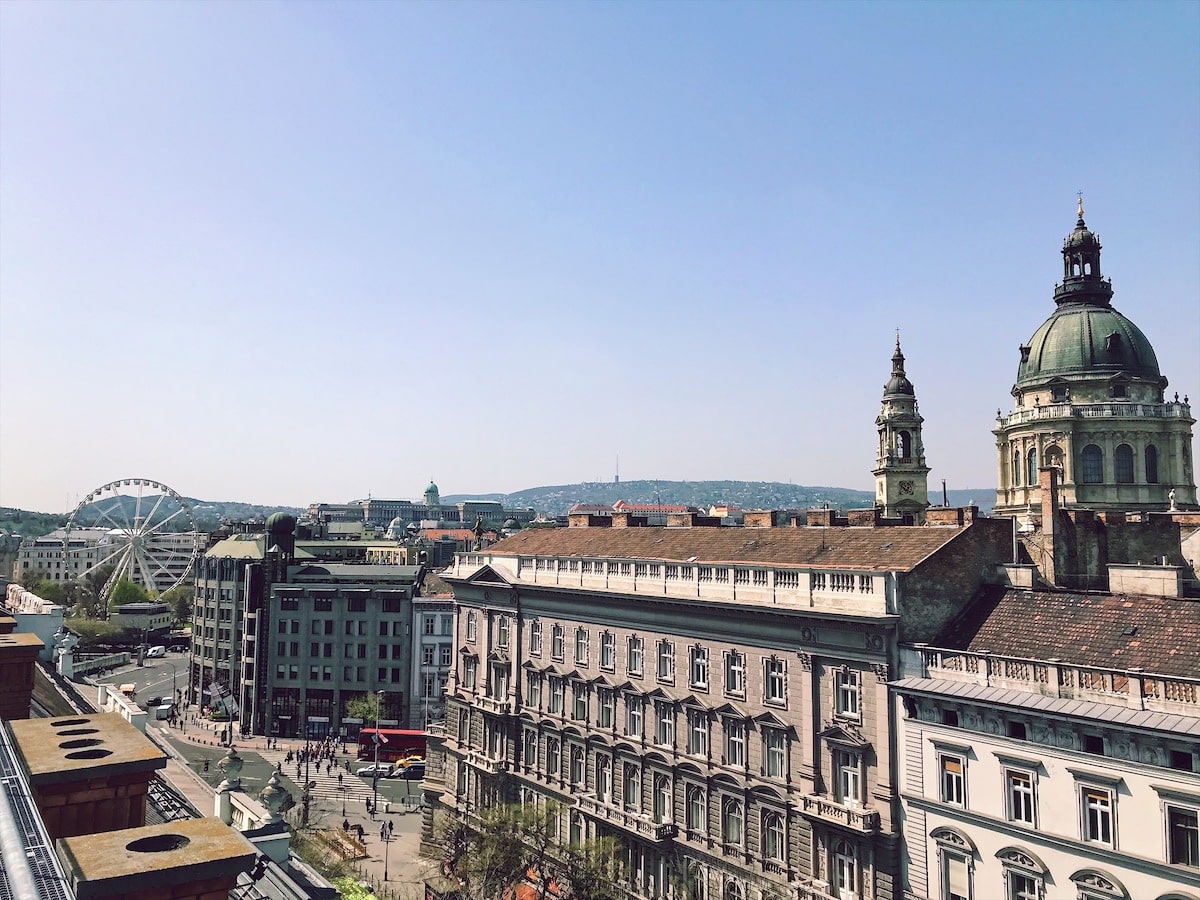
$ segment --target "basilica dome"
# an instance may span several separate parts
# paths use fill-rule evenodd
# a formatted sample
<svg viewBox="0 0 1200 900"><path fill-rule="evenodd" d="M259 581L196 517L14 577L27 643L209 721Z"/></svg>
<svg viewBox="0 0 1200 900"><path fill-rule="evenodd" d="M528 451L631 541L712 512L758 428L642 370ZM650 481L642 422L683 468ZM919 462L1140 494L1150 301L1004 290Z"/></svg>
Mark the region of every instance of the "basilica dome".
<svg viewBox="0 0 1200 900"><path fill-rule="evenodd" d="M1022 346L1016 388L1023 389L1043 384L1051 378L1060 377L1070 380L1072 376L1101 377L1122 374L1158 382L1161 375L1156 355L1148 339L1132 321L1110 306L1099 306L1086 303L1068 303L1060 306L1037 330L1027 344Z"/></svg>

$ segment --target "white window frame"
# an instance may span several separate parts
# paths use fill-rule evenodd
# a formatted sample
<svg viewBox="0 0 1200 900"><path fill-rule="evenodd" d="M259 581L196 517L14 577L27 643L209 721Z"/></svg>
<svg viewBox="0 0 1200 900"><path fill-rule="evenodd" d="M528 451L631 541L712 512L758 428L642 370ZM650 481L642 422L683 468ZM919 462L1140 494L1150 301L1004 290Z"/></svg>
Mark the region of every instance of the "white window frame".
<svg viewBox="0 0 1200 900"><path fill-rule="evenodd" d="M843 718L857 720L861 719L862 681L859 671L845 667L835 673L835 714Z"/></svg>
<svg viewBox="0 0 1200 900"><path fill-rule="evenodd" d="M610 756L603 754L597 754L595 763L596 779L596 795L599 802L606 804L612 800L612 760Z"/></svg>
<svg viewBox="0 0 1200 900"><path fill-rule="evenodd" d="M1163 802L1163 816L1165 844L1165 853L1164 858L1168 864L1194 869L1200 866L1200 808L1188 802L1181 802L1175 799L1171 799ZM1194 835L1190 842L1192 862L1178 861L1172 857L1175 847L1172 828L1172 813L1190 816L1192 824L1189 830Z"/></svg>
<svg viewBox="0 0 1200 900"><path fill-rule="evenodd" d="M601 634L601 642L600 659L599 664L601 669L610 672L615 670L615 635L611 632L606 631Z"/></svg>
<svg viewBox="0 0 1200 900"><path fill-rule="evenodd" d="M615 693L610 689L601 687L598 691L598 711L597 726L603 728L612 729L615 719Z"/></svg>
<svg viewBox="0 0 1200 900"><path fill-rule="evenodd" d="M542 626L540 620L533 620L530 624L530 631L529 650L531 655L540 656L542 652Z"/></svg>
<svg viewBox="0 0 1200 900"><path fill-rule="evenodd" d="M625 735L641 739L644 734L644 703L643 698L632 695L625 695L626 714Z"/></svg>
<svg viewBox="0 0 1200 900"><path fill-rule="evenodd" d="M549 694L549 705L548 712L554 715L562 715L565 703L565 684L564 679L550 675Z"/></svg>
<svg viewBox="0 0 1200 900"><path fill-rule="evenodd" d="M860 753L850 750L839 748L834 750L835 783L838 803L848 806L856 807L862 804L863 773L862 769L863 759Z"/></svg>
<svg viewBox="0 0 1200 900"><path fill-rule="evenodd" d="M1037 782L1037 773L1031 769L1013 766L1003 766L1006 817L1007 821L1036 828L1038 823ZM1028 812L1028 818L1018 814ZM1023 786L1019 784L1020 779L1026 781ZM1027 810L1022 810L1018 807L1027 807Z"/></svg>
<svg viewBox="0 0 1200 900"><path fill-rule="evenodd" d="M950 752L939 750L937 755L939 779L939 798L942 803L965 809L967 808L967 760L965 754Z"/></svg>
<svg viewBox="0 0 1200 900"><path fill-rule="evenodd" d="M704 837L707 832L707 799L705 789L697 785L689 785L686 791L685 825L687 830L691 832L696 832L698 836Z"/></svg>
<svg viewBox="0 0 1200 900"><path fill-rule="evenodd" d="M724 656L725 694L737 697L746 697L746 655L739 650L730 650L725 652Z"/></svg>
<svg viewBox="0 0 1200 900"><path fill-rule="evenodd" d="M787 751L788 741L787 734L783 729L765 726L762 730L763 738L763 764L764 776L775 778L785 778L787 774Z"/></svg>
<svg viewBox="0 0 1200 900"><path fill-rule="evenodd" d="M642 676L644 669L644 639L636 635L631 635L627 640L627 671L629 675Z"/></svg>
<svg viewBox="0 0 1200 900"><path fill-rule="evenodd" d="M737 797L723 796L721 807L721 840L726 846L743 847L745 838L745 806ZM736 823L736 828L730 827Z"/></svg>
<svg viewBox="0 0 1200 900"><path fill-rule="evenodd" d="M581 666L587 666L589 662L590 636L586 628L580 626L576 628L575 641L575 664Z"/></svg>
<svg viewBox="0 0 1200 900"><path fill-rule="evenodd" d="M561 662L565 660L565 634L563 626L559 624L552 625L551 644L551 659Z"/></svg>
<svg viewBox="0 0 1200 900"><path fill-rule="evenodd" d="M1078 785L1080 824L1080 837L1083 842L1117 849L1117 792L1115 786L1085 781L1080 781ZM1094 813L1097 826L1102 830L1107 829L1107 838L1101 836L1093 836L1092 821Z"/></svg>
<svg viewBox="0 0 1200 900"><path fill-rule="evenodd" d="M764 860L780 864L785 863L786 847L786 832L783 815L775 810L761 810L761 855Z"/></svg>
<svg viewBox="0 0 1200 900"><path fill-rule="evenodd" d="M771 705L786 706L786 691L787 671L786 660L774 656L763 658L763 694L764 702Z"/></svg>
<svg viewBox="0 0 1200 900"><path fill-rule="evenodd" d="M660 746L669 747L674 747L676 711L673 704L666 701L656 701L656 716L655 743Z"/></svg>
<svg viewBox="0 0 1200 900"><path fill-rule="evenodd" d="M641 775L639 767L633 764L625 764L623 772L624 776L623 781L622 803L625 810L632 811L641 811Z"/></svg>
<svg viewBox="0 0 1200 900"><path fill-rule="evenodd" d="M746 745L747 728L745 722L727 717L724 721L724 735L725 765L744 769L747 760Z"/></svg>
<svg viewBox="0 0 1200 900"><path fill-rule="evenodd" d="M475 611L468 611L466 619L466 639L470 642L475 642L477 638L477 617Z"/></svg>
<svg viewBox="0 0 1200 900"><path fill-rule="evenodd" d="M709 669L708 649L701 645L692 645L689 651L689 683L691 687L706 690L708 689Z"/></svg>
<svg viewBox="0 0 1200 900"><path fill-rule="evenodd" d="M707 756L709 747L709 717L705 711L697 709L688 710L688 726L689 730L688 745L688 752L693 755L702 756Z"/></svg>
<svg viewBox="0 0 1200 900"><path fill-rule="evenodd" d="M658 681L668 683L674 683L675 675L675 665L674 642L664 639L658 642L656 657L656 676Z"/></svg>

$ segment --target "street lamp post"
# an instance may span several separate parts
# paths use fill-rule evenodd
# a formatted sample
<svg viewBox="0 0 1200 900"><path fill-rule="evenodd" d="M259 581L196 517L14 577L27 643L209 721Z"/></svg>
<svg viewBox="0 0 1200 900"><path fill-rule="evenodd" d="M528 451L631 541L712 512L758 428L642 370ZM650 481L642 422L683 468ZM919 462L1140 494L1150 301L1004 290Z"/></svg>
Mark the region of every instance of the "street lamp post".
<svg viewBox="0 0 1200 900"><path fill-rule="evenodd" d="M348 789L344 784L339 786L337 790L342 794L342 814L345 819L346 811L347 793Z"/></svg>
<svg viewBox="0 0 1200 900"><path fill-rule="evenodd" d="M377 808L378 804L379 753L381 741L380 728L380 723L384 693L383 689L376 692L377 699L376 710L375 747L374 752L373 783L373 794L372 809Z"/></svg>
<svg viewBox="0 0 1200 900"><path fill-rule="evenodd" d="M392 838L391 832L384 826L381 830L381 838L385 846L385 859L384 880L385 882L389 879L388 866L388 852Z"/></svg>

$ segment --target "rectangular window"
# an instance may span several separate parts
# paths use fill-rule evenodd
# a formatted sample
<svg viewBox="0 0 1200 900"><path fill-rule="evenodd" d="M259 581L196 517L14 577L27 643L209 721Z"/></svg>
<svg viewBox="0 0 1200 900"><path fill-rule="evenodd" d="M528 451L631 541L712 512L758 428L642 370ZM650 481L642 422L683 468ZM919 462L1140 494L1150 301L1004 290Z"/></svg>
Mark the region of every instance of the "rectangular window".
<svg viewBox="0 0 1200 900"><path fill-rule="evenodd" d="M466 623L466 636L468 641L475 642L477 635L477 617L475 611L468 611Z"/></svg>
<svg viewBox="0 0 1200 900"><path fill-rule="evenodd" d="M656 704L657 715L656 730L656 743L662 746L670 747L674 745L675 712L672 704L660 702Z"/></svg>
<svg viewBox="0 0 1200 900"><path fill-rule="evenodd" d="M442 644L439 648L439 667L446 668L451 665L452 657L452 644Z"/></svg>
<svg viewBox="0 0 1200 900"><path fill-rule="evenodd" d="M499 648L508 650L510 638L510 623L508 617L503 616L499 618L497 625L497 644Z"/></svg>
<svg viewBox="0 0 1200 900"><path fill-rule="evenodd" d="M944 861L944 876L947 900L970 900L970 892L969 871L966 857L946 852L943 857Z"/></svg>
<svg viewBox="0 0 1200 900"><path fill-rule="evenodd" d="M725 749L726 765L741 767L746 764L745 741L745 723L725 719Z"/></svg>
<svg viewBox="0 0 1200 900"><path fill-rule="evenodd" d="M555 624L552 628L552 635L551 658L557 661L563 661L565 657L565 643L564 630L561 625Z"/></svg>
<svg viewBox="0 0 1200 900"><path fill-rule="evenodd" d="M615 701L613 691L601 688L598 693L599 712L598 719L598 725L602 728L612 728L614 720Z"/></svg>
<svg viewBox="0 0 1200 900"><path fill-rule="evenodd" d="M581 684L577 684L573 686L573 718L577 721L586 721L588 717L588 706L587 689L585 685Z"/></svg>
<svg viewBox="0 0 1200 900"><path fill-rule="evenodd" d="M708 718L706 713L700 710L693 710L688 713L689 732L688 739L688 753L695 755L708 755Z"/></svg>
<svg viewBox="0 0 1200 900"><path fill-rule="evenodd" d="M765 774L770 777L781 778L786 777L786 734L782 730L774 728L764 728L763 735L764 742Z"/></svg>
<svg viewBox="0 0 1200 900"><path fill-rule="evenodd" d="M627 646L627 670L629 674L641 676L643 669L643 639L636 636L632 636L628 639Z"/></svg>
<svg viewBox="0 0 1200 900"><path fill-rule="evenodd" d="M534 620L530 625L530 632L529 649L531 654L540 656L542 652L542 627L540 621Z"/></svg>
<svg viewBox="0 0 1200 900"><path fill-rule="evenodd" d="M1010 868L1006 868L1005 873L1008 885L1008 900L1041 900L1041 892L1039 888L1039 881L1028 875L1016 871Z"/></svg>
<svg viewBox="0 0 1200 900"><path fill-rule="evenodd" d="M564 684L563 679L550 677L550 707L549 711L553 714L562 714L564 702Z"/></svg>
<svg viewBox="0 0 1200 900"><path fill-rule="evenodd" d="M610 632L604 632L601 636L601 647L600 668L606 671L613 671L615 668L615 635Z"/></svg>
<svg viewBox="0 0 1200 900"><path fill-rule="evenodd" d="M764 659L764 701L773 704L783 704L786 700L786 661L775 657Z"/></svg>
<svg viewBox="0 0 1200 900"><path fill-rule="evenodd" d="M1084 786L1081 789L1082 836L1085 841L1113 846L1114 841L1113 819L1114 813L1113 793L1109 789Z"/></svg>
<svg viewBox="0 0 1200 900"><path fill-rule="evenodd" d="M739 696L745 696L745 656L740 651L732 650L725 653L725 689L728 694Z"/></svg>
<svg viewBox="0 0 1200 900"><path fill-rule="evenodd" d="M965 806L965 761L961 756L939 755L941 794L942 802L961 807Z"/></svg>
<svg viewBox="0 0 1200 900"><path fill-rule="evenodd" d="M836 673L835 682L835 710L838 715L848 718L856 719L860 717L860 677L858 671L847 669L842 669Z"/></svg>
<svg viewBox="0 0 1200 900"><path fill-rule="evenodd" d="M1035 807L1034 776L1030 771L1010 770L1005 770L1008 820L1035 826Z"/></svg>
<svg viewBox="0 0 1200 900"><path fill-rule="evenodd" d="M589 634L587 629L581 627L576 629L575 642L575 661L577 665L586 666L589 660Z"/></svg>
<svg viewBox="0 0 1200 900"><path fill-rule="evenodd" d="M708 685L708 652L706 648L698 645L690 648L689 671L689 682L692 687L705 689Z"/></svg>
<svg viewBox="0 0 1200 900"><path fill-rule="evenodd" d="M632 696L626 696L626 734L633 737L640 737L643 733L643 712L642 701L640 698Z"/></svg>
<svg viewBox="0 0 1200 900"><path fill-rule="evenodd" d="M541 683L542 675L535 673L528 673L527 677L526 700L526 705L534 709L539 709L541 702Z"/></svg>
<svg viewBox="0 0 1200 900"><path fill-rule="evenodd" d="M839 750L834 753L836 784L838 794L837 798L839 802L849 806L856 806L860 804L862 799L861 782L861 758L857 753Z"/></svg>
<svg viewBox="0 0 1200 900"><path fill-rule="evenodd" d="M1168 806L1166 810L1168 841L1168 863L1196 868L1200 866L1200 830L1198 830L1198 813L1196 809L1182 807Z"/></svg>
<svg viewBox="0 0 1200 900"><path fill-rule="evenodd" d="M555 777L559 775L561 763L561 746L559 740L555 738L548 738L546 743L547 751L546 770L548 776Z"/></svg>
<svg viewBox="0 0 1200 900"><path fill-rule="evenodd" d="M672 641L663 640L658 643L657 666L657 678L661 681L674 681L674 645Z"/></svg>

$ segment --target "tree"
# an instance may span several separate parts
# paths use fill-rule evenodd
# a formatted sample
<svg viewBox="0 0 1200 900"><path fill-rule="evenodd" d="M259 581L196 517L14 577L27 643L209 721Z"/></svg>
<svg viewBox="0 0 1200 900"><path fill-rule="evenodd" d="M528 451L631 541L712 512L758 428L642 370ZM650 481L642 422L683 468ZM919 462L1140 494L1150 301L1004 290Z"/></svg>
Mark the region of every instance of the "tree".
<svg viewBox="0 0 1200 900"><path fill-rule="evenodd" d="M149 601L149 592L143 587L122 576L115 584L110 595L109 604L110 611L131 603L143 603Z"/></svg>
<svg viewBox="0 0 1200 900"><path fill-rule="evenodd" d="M191 621L192 617L194 601L194 587L190 585L176 585L163 593L159 599L171 606L176 624L186 624Z"/></svg>
<svg viewBox="0 0 1200 900"><path fill-rule="evenodd" d="M383 706L381 697L374 693L367 693L348 699L345 705L345 717L361 719L364 723L369 721L373 723L382 717Z"/></svg>
<svg viewBox="0 0 1200 900"><path fill-rule="evenodd" d="M559 830L569 810L559 804L551 802L535 806L499 805L481 810L477 826L471 826L449 813L438 821L433 837L451 874L461 883L460 894L465 900L492 900L515 897L517 885L524 883L535 887L541 900L618 900L625 895L620 886L623 875L620 843L613 837L571 845L559 841Z"/></svg>

